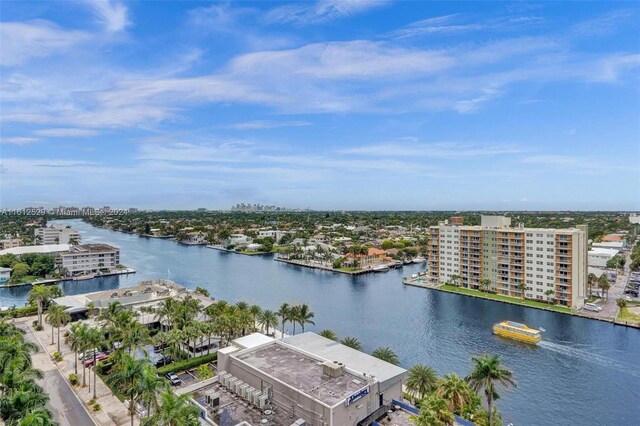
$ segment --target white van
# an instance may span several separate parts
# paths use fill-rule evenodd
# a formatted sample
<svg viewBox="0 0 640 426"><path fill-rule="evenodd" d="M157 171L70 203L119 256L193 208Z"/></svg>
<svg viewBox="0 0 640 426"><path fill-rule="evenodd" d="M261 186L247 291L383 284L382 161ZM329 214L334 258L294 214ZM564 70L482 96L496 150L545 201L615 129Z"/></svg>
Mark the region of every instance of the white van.
<svg viewBox="0 0 640 426"><path fill-rule="evenodd" d="M585 303L584 308L584 310L595 312L599 312L603 309L601 307L593 303Z"/></svg>

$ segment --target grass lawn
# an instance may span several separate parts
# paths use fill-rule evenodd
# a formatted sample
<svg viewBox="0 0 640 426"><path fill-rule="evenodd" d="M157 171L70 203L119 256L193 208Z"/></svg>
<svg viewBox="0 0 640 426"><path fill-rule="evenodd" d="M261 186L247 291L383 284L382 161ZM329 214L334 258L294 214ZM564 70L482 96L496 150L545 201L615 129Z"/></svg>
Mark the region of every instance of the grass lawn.
<svg viewBox="0 0 640 426"><path fill-rule="evenodd" d="M561 312L572 313L571 309L566 307L530 300L523 300L523 299L483 292L475 290L463 288L459 288L451 285L442 285L439 289L450 292L471 295L476 297L509 302L525 306L540 308Z"/></svg>
<svg viewBox="0 0 640 426"><path fill-rule="evenodd" d="M256 251L250 251L244 250L246 251L238 251L236 252L242 254L247 255L262 255L271 253L272 252Z"/></svg>
<svg viewBox="0 0 640 426"><path fill-rule="evenodd" d="M20 278L15 281L6 284L12 285L11 284L29 283L34 282L38 280L45 279L42 277L34 276L30 275L26 275L26 276Z"/></svg>
<svg viewBox="0 0 640 426"><path fill-rule="evenodd" d="M630 307L636 307L639 305L629 305L626 307L624 307L620 309L619 319L627 321L640 322L640 315L634 313L629 310Z"/></svg>
<svg viewBox="0 0 640 426"><path fill-rule="evenodd" d="M341 267L336 269L340 271L351 272L356 272L360 271L360 269L356 267Z"/></svg>

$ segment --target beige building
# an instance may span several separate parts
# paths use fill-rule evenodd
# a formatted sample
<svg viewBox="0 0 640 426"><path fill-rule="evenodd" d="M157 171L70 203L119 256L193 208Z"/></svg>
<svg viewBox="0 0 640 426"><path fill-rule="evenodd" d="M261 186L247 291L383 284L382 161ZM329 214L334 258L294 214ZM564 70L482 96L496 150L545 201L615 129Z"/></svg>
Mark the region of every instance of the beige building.
<svg viewBox="0 0 640 426"><path fill-rule="evenodd" d="M8 238L0 240L0 250L8 249L22 246L22 242L20 239L16 238Z"/></svg>
<svg viewBox="0 0 640 426"><path fill-rule="evenodd" d="M225 386L241 396L251 394L263 408L271 406L281 419L279 424L303 424L311 426L332 426L355 425L366 419L376 419L386 412L393 399L402 401L402 383L406 370L313 333L308 332L278 340L257 333L234 341L232 346L218 350L219 381Z"/></svg>
<svg viewBox="0 0 640 426"><path fill-rule="evenodd" d="M59 224L54 224L48 227L36 228L34 232L37 242L37 244L45 245L64 244L80 244L82 241L81 235L76 229Z"/></svg>
<svg viewBox="0 0 640 426"><path fill-rule="evenodd" d="M59 269L65 268L67 276L73 276L90 274L99 272L100 270L117 268L120 262L119 254L119 249L106 244L89 244L70 246L68 251L59 253L57 256L56 262Z"/></svg>
<svg viewBox="0 0 640 426"><path fill-rule="evenodd" d="M580 309L586 296L587 266L587 227L583 225L568 229L552 229L512 227L510 217L482 215L480 226L465 226L458 220L454 223L446 221L430 228L429 257L429 275L432 280L442 282L452 282L467 288L489 290L507 296L526 298L545 301L553 299L557 304Z"/></svg>

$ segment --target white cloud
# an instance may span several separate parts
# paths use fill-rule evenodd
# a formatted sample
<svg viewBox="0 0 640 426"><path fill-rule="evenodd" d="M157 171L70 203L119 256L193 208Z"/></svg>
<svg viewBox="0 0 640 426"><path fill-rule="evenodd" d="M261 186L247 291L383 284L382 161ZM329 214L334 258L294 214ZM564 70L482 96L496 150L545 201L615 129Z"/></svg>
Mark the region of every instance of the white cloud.
<svg viewBox="0 0 640 426"><path fill-rule="evenodd" d="M107 32L119 32L125 29L129 24L127 7L121 3L109 0L86 0L86 4L92 9L96 18L100 24L102 24Z"/></svg>
<svg viewBox="0 0 640 426"><path fill-rule="evenodd" d="M39 141L39 139L38 138L28 137L1 137L0 139L0 143L6 143L20 145L24 145Z"/></svg>
<svg viewBox="0 0 640 426"><path fill-rule="evenodd" d="M0 26L0 64L4 67L21 65L33 58L38 58L62 54L72 47L84 42L90 38L89 34L83 31L65 30L46 20L33 20L24 22L3 22Z"/></svg>
<svg viewBox="0 0 640 426"><path fill-rule="evenodd" d="M266 21L270 23L318 24L340 19L358 14L376 8L386 5L389 1L379 0L320 0L314 3L309 2L285 5L272 9L266 16Z"/></svg>
<svg viewBox="0 0 640 426"><path fill-rule="evenodd" d="M88 129L70 128L53 128L51 129L43 129L34 131L34 135L35 134L39 136L54 137L84 137L95 136L99 134L97 131Z"/></svg>
<svg viewBox="0 0 640 426"><path fill-rule="evenodd" d="M307 121L285 121L263 120L256 120L254 121L243 122L241 123L236 123L228 127L240 130L267 129L279 128L284 127L304 127L312 125L312 123Z"/></svg>
<svg viewBox="0 0 640 426"><path fill-rule="evenodd" d="M506 145L451 142L425 143L418 142L415 138L404 138L403 140L396 142L342 149L338 151L343 154L388 157L428 157L442 159L446 159L473 158L481 156L490 156L516 154L524 152L522 147L514 145Z"/></svg>

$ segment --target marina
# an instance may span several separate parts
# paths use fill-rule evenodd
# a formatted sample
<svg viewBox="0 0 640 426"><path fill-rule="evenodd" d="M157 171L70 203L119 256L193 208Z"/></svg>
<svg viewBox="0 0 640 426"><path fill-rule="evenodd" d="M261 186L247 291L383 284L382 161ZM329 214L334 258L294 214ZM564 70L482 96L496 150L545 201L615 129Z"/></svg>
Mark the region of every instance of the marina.
<svg viewBox="0 0 640 426"><path fill-rule="evenodd" d="M276 310L281 303L309 303L315 313L316 326L308 326L309 331L332 329L341 337L356 336L368 353L379 346L389 346L398 354L403 368L419 363L432 366L439 375L454 372L463 377L469 373L471 366L470 357L485 353L500 354L503 364L513 371L518 385L517 389L501 392L500 407L505 424L556 424L560 418L574 424L640 424L637 402L640 398L640 369L630 355L640 353L640 333L633 328L615 327L609 323L440 291L430 291L402 284L402 277L424 272L424 265L412 264L383 273L372 273L354 276L273 261L273 256L238 256L200 246L185 246L172 241L145 238L93 227L77 220L67 222L82 233L84 240L105 242L120 248L123 263L136 269L136 274L106 277L60 284L67 295L135 286L144 280L168 278L190 289L200 286L209 290L212 296L232 302L242 300ZM491 326L506 319L547 329L539 345L526 345L494 335ZM0 288L0 304L21 306L26 299L29 288Z"/></svg>

